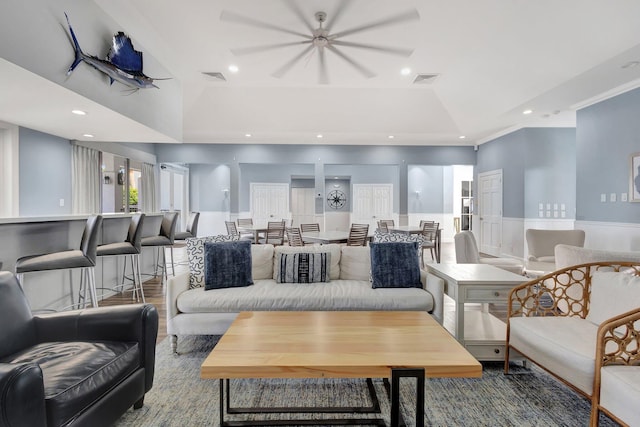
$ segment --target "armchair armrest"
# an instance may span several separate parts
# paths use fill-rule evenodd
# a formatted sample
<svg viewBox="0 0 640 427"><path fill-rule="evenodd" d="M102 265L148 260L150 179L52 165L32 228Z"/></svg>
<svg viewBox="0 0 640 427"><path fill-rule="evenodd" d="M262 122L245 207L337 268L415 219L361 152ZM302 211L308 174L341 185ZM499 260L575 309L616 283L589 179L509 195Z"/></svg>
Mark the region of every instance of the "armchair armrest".
<svg viewBox="0 0 640 427"><path fill-rule="evenodd" d="M443 323L444 297L444 280L422 269L420 272L421 283L423 284L423 288L433 295L434 303L434 307L431 313L436 320L441 324Z"/></svg>
<svg viewBox="0 0 640 427"><path fill-rule="evenodd" d="M34 321L39 342L54 341L98 340L138 342L141 357L140 364L146 371L147 391L151 388L153 377L155 361L155 351L158 328L158 311L152 304L136 304L102 307L89 309L38 315L34 316Z"/></svg>
<svg viewBox="0 0 640 427"><path fill-rule="evenodd" d="M640 354L639 350L640 342L640 307L614 317L603 322L598 328L596 348L596 372L601 366L612 365L640 365Z"/></svg>
<svg viewBox="0 0 640 427"><path fill-rule="evenodd" d="M47 423L44 393L43 375L39 366L33 363L12 364L0 363L0 426L23 426L46 427Z"/></svg>

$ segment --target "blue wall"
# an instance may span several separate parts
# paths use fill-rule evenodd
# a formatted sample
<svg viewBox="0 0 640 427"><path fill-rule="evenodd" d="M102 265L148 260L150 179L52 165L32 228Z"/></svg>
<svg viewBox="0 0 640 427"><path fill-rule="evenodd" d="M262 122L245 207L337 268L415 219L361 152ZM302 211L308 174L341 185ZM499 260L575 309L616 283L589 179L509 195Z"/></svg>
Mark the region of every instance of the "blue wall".
<svg viewBox="0 0 640 427"><path fill-rule="evenodd" d="M575 161L576 155L576 136L574 128L526 128L511 133L479 146L476 174L501 169L503 174L503 216L513 218L539 218L538 204L543 202L546 219L546 204L565 204L565 219L575 218L576 171Z"/></svg>
<svg viewBox="0 0 640 427"><path fill-rule="evenodd" d="M577 190L577 219L589 221L601 221L631 223L640 223L640 203L620 202L620 194L630 191L630 154L640 152L640 89L636 89L577 111L577 163L576 168ZM610 193L617 193L617 202L609 202ZM601 194L605 194L607 198L606 204L600 201Z"/></svg>
<svg viewBox="0 0 640 427"><path fill-rule="evenodd" d="M64 215L71 214L72 197L71 178L72 148L69 140L64 139L26 128L19 128L19 212L21 216L58 215ZM60 207L60 199L64 199L64 206Z"/></svg>
<svg viewBox="0 0 640 427"><path fill-rule="evenodd" d="M230 171L228 165L190 164L189 171L190 209L193 211L214 211L229 212L230 195L222 191L230 188Z"/></svg>

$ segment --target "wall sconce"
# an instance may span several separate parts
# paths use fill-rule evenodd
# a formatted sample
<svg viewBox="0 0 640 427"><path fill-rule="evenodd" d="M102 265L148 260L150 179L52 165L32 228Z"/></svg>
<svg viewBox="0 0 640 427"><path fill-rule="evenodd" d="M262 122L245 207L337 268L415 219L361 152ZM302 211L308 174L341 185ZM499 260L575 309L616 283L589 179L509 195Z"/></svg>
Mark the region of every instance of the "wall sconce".
<svg viewBox="0 0 640 427"><path fill-rule="evenodd" d="M228 198L229 194L229 190L227 189L223 189L222 191L225 199Z"/></svg>
<svg viewBox="0 0 640 427"><path fill-rule="evenodd" d="M419 199L420 197L420 192L421 191L417 190L414 192L415 194L416 199Z"/></svg>

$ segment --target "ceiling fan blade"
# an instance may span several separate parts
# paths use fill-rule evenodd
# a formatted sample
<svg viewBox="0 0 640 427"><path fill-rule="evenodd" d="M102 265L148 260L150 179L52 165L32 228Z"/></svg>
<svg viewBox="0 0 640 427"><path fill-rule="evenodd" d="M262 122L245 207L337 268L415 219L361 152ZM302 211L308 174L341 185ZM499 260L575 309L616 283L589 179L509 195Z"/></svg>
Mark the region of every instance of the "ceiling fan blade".
<svg viewBox="0 0 640 427"><path fill-rule="evenodd" d="M294 35L308 39L312 39L312 36L308 34L305 34L290 30L286 28L271 24L267 22L261 21L245 16L232 12L226 10L221 12L220 19L223 21L231 22L246 25L270 30Z"/></svg>
<svg viewBox="0 0 640 427"><path fill-rule="evenodd" d="M298 6L293 0L284 0L285 5L293 12L309 31L312 34L315 29L312 25L307 19L307 18L302 11Z"/></svg>
<svg viewBox="0 0 640 427"><path fill-rule="evenodd" d="M284 76L294 65L315 47L311 44L297 55L286 63L272 74L273 77L280 78Z"/></svg>
<svg viewBox="0 0 640 427"><path fill-rule="evenodd" d="M368 69L351 58L345 55L333 46L328 44L327 48L348 63L366 77L369 78L375 77L375 73L374 73Z"/></svg>
<svg viewBox="0 0 640 427"><path fill-rule="evenodd" d="M273 50L290 46L294 46L298 45L311 43L311 40L306 40L302 41L282 43L263 45L246 47L242 48L234 48L229 50L235 55L239 56L256 53Z"/></svg>
<svg viewBox="0 0 640 427"><path fill-rule="evenodd" d="M414 49L410 48L398 48L383 46L367 44L350 42L338 40L331 40L331 44L335 45L365 49L402 56L409 57L413 53Z"/></svg>
<svg viewBox="0 0 640 427"><path fill-rule="evenodd" d="M325 53L324 48L318 48L319 70L318 79L318 83L324 85L329 83L328 72L327 66L325 60Z"/></svg>
<svg viewBox="0 0 640 427"><path fill-rule="evenodd" d="M339 20L342 16L347 7L352 4L352 0L343 0L338 3L338 7L336 9L329 17L330 18L326 23L324 29L331 33L331 30Z"/></svg>
<svg viewBox="0 0 640 427"><path fill-rule="evenodd" d="M393 16L376 21L333 34L331 35L333 38L337 38L356 33L389 26L420 19L419 12L415 9L413 9Z"/></svg>

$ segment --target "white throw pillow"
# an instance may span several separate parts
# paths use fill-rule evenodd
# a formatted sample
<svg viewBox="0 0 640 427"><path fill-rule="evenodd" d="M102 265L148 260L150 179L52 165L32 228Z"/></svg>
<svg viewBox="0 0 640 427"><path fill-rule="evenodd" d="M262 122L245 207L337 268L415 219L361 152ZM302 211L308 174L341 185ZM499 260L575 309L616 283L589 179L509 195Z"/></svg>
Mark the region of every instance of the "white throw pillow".
<svg viewBox="0 0 640 427"><path fill-rule="evenodd" d="M371 265L370 256L370 246L343 246L341 252L340 279L349 280L359 280L370 281L370 276Z"/></svg>
<svg viewBox="0 0 640 427"><path fill-rule="evenodd" d="M271 244L255 244L251 246L252 266L252 280L271 279L273 275L273 262L274 246Z"/></svg>
<svg viewBox="0 0 640 427"><path fill-rule="evenodd" d="M217 235L215 236L208 236L204 237L188 238L185 240L189 262L190 276L190 288L204 287L204 246L205 242L222 242L235 241L239 240L239 236L221 235Z"/></svg>
<svg viewBox="0 0 640 427"><path fill-rule="evenodd" d="M622 272L598 272L593 273L591 281L590 307L586 319L595 324L599 325L608 319L636 308L640 307L640 277Z"/></svg>

